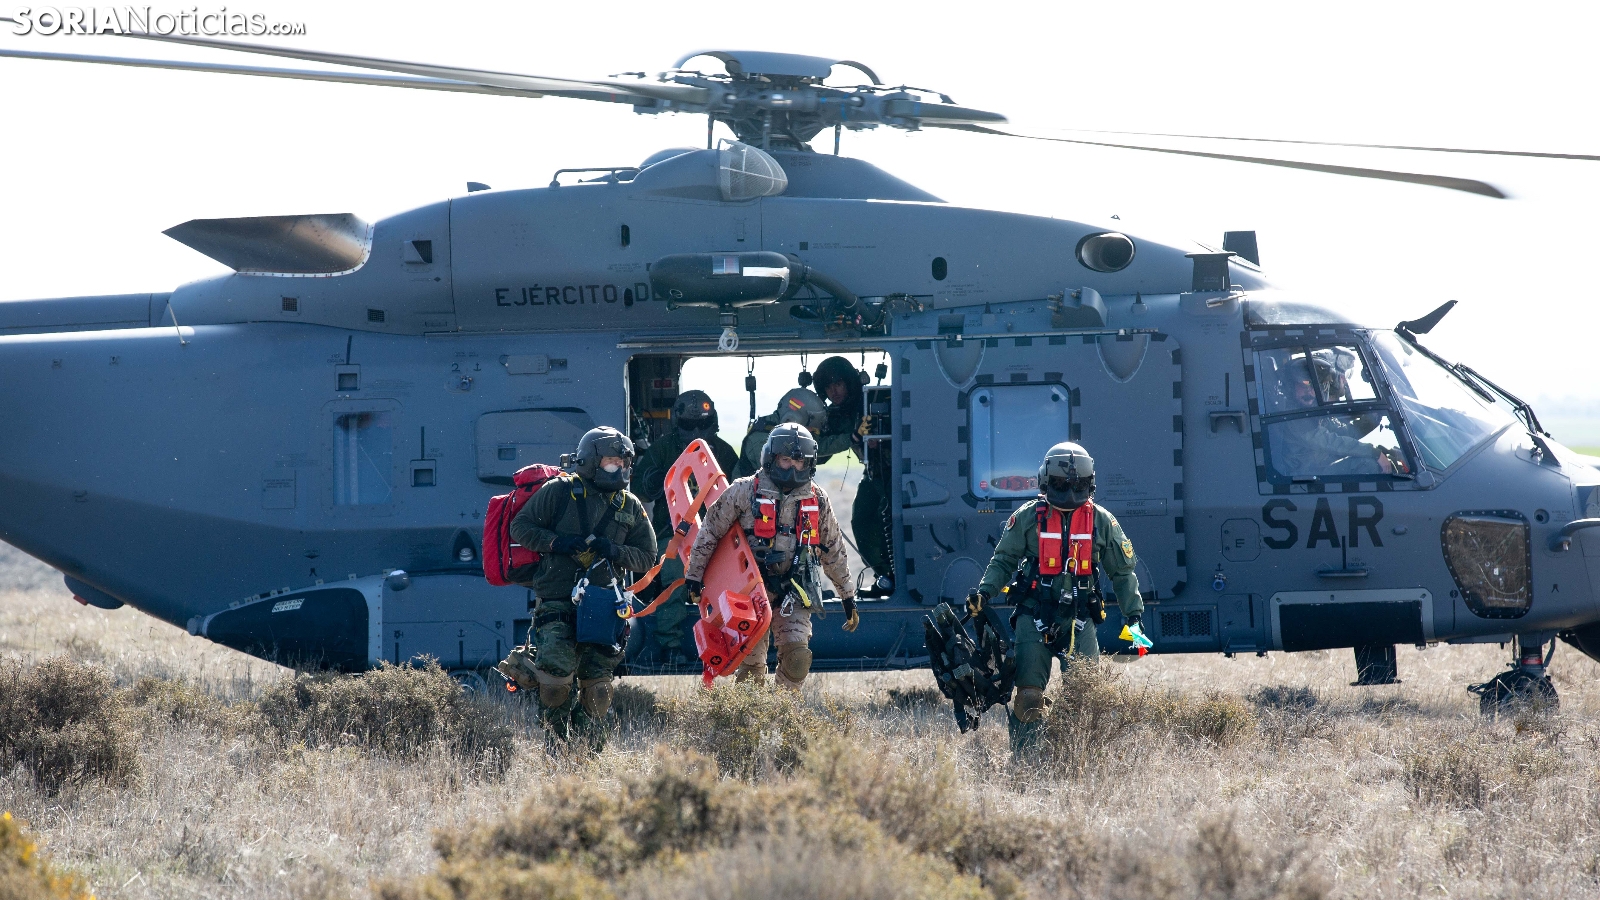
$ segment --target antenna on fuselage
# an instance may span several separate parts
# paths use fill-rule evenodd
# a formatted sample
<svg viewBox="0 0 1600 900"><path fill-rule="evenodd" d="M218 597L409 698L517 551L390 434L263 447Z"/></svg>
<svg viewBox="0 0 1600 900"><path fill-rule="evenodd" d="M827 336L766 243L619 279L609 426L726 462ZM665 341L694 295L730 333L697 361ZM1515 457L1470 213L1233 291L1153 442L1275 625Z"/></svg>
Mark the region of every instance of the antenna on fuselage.
<svg viewBox="0 0 1600 900"><path fill-rule="evenodd" d="M173 318L175 330L180 341L180 346L187 346L189 343L183 335L169 296L168 301L168 313Z"/></svg>

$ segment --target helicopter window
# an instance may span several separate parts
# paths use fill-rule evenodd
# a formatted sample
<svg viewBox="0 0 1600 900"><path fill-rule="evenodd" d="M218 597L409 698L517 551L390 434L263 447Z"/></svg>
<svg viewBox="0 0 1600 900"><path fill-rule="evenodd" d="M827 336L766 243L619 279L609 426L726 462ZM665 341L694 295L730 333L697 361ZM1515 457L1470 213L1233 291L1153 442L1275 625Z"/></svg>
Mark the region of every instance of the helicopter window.
<svg viewBox="0 0 1600 900"><path fill-rule="evenodd" d="M1372 339L1392 393L1399 406L1428 466L1440 469L1448 468L1475 446L1517 421L1506 405L1482 397L1458 378L1390 332L1374 332Z"/></svg>
<svg viewBox="0 0 1600 900"><path fill-rule="evenodd" d="M1244 313L1245 325L1255 327L1279 327L1301 325L1334 324L1352 324L1349 316L1329 309L1305 302L1253 298L1245 302Z"/></svg>
<svg viewBox="0 0 1600 900"><path fill-rule="evenodd" d="M1040 460L1050 447L1071 437L1069 391L1061 384L1020 384L981 388L973 393L968 404L971 411L971 442L970 489L974 496L985 499L1032 497L1038 493L1037 474Z"/></svg>
<svg viewBox="0 0 1600 900"><path fill-rule="evenodd" d="M1289 416L1264 424L1267 463L1275 475L1294 482L1353 476L1409 475L1410 469L1388 414L1380 409L1357 413Z"/></svg>
<svg viewBox="0 0 1600 900"><path fill-rule="evenodd" d="M388 504L392 498L393 464L393 425L391 415L385 412L363 412L339 416L335 421L334 464L334 503L341 506Z"/></svg>
<svg viewBox="0 0 1600 900"><path fill-rule="evenodd" d="M1350 346L1290 347L1262 351L1257 355L1259 379L1262 386L1262 414L1267 415L1296 412L1326 406L1377 400L1377 396L1370 372L1366 368L1357 349Z"/></svg>

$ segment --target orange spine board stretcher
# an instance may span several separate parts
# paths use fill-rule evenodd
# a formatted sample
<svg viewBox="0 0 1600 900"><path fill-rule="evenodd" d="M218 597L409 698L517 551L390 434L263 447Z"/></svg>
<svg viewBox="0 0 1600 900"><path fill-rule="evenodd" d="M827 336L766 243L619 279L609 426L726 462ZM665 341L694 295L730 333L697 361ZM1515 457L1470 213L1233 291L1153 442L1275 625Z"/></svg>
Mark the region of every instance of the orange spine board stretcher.
<svg viewBox="0 0 1600 900"><path fill-rule="evenodd" d="M717 676L731 674L749 655L752 645L764 635L772 622L770 604L756 561L741 528L734 527L723 536L704 571L700 605L701 619L692 628L703 667L703 682L708 688ZM663 491L675 532L676 553L686 567L699 530L699 514L726 490L730 481L720 469L707 442L698 439L691 443L668 470ZM698 491L691 491L691 477Z"/></svg>

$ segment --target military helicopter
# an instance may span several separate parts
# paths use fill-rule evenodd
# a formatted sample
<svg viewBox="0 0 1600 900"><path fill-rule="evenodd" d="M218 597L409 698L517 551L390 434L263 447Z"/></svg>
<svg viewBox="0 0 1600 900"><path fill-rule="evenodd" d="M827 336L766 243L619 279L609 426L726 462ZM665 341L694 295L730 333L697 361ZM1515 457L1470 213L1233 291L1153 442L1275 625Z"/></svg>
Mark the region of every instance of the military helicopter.
<svg viewBox="0 0 1600 900"><path fill-rule="evenodd" d="M844 130L945 128L1019 137L1002 116L912 88L889 88L863 63L777 53L718 50L684 57L664 76L582 82L188 38L151 39L365 68L370 74L8 51L3 56L628 104L637 112L706 115L708 146L661 151L632 166L563 170L546 189L478 191L369 224L350 214L191 220L166 233L234 271L161 293L19 301L0 305L0 369L12 389L0 402L8 428L0 443L0 537L61 570L75 597L103 609L129 605L256 656L353 670L432 655L472 685L528 630L530 596L483 582L477 545L485 503L524 464L558 459L590 425L627 423L637 439L657 436L686 361L720 354L871 353L889 361L862 386L872 423L865 466L892 489L893 595L868 602L854 635L821 628L814 643L818 671L924 666L921 617L975 584L1008 512L1033 495L1041 451L1065 437L1086 443L1101 461L1097 499L1118 516L1138 548L1155 652L1256 653L1354 647L1360 683L1393 681L1395 644L1511 642L1515 660L1484 696L1554 695L1544 672L1558 634L1589 655L1600 654L1600 535L1600 469L1548 437L1530 408L1469 367L1440 358L1420 341L1448 310L1378 329L1270 287L1251 232L1229 233L1219 245L1172 246L1101 225L956 207L870 164L811 146ZM1229 154L1223 158L1498 196L1497 187L1470 179ZM1080 140L1119 148L1220 156L1119 140ZM824 80L844 68L867 83L833 88ZM697 57L721 62L725 75L684 68ZM1113 614L1101 646L1120 648ZM664 669L635 655L634 672ZM736 140L711 141L719 122Z"/></svg>

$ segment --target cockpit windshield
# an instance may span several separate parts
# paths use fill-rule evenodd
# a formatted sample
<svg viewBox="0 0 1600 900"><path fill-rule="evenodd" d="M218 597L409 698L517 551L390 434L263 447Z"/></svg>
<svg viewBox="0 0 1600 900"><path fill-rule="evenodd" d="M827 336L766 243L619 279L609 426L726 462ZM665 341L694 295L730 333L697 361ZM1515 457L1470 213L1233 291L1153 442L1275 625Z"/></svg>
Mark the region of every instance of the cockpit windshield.
<svg viewBox="0 0 1600 900"><path fill-rule="evenodd" d="M1434 469L1446 469L1477 445L1510 425L1519 425L1518 421L1507 403L1486 399L1459 378L1389 331L1372 332L1371 340L1379 358L1392 394L1404 414L1405 422L1420 448L1425 464Z"/></svg>

